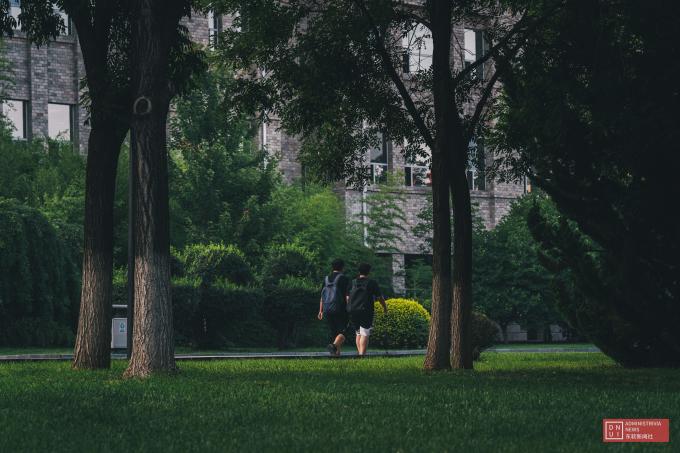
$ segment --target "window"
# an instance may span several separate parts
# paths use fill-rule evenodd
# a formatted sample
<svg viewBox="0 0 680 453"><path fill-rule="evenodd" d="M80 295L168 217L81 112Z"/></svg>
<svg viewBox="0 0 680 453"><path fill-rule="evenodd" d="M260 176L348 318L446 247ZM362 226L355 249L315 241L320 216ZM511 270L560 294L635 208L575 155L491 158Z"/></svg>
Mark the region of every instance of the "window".
<svg viewBox="0 0 680 453"><path fill-rule="evenodd" d="M370 176L373 183L385 182L387 178L388 160L388 154L391 150L391 143L386 138L384 134L380 133L378 136L378 145L370 150Z"/></svg>
<svg viewBox="0 0 680 453"><path fill-rule="evenodd" d="M430 30L421 24L418 24L402 38L402 46L404 50L403 59L403 72L408 73L427 70L432 66L433 43Z"/></svg>
<svg viewBox="0 0 680 453"><path fill-rule="evenodd" d="M51 103L48 106L48 132L49 138L61 140L70 141L72 137L72 128L73 122L72 105Z"/></svg>
<svg viewBox="0 0 680 453"><path fill-rule="evenodd" d="M218 44L219 35L222 31L222 15L217 14L213 11L209 11L208 14L209 45L212 49Z"/></svg>
<svg viewBox="0 0 680 453"><path fill-rule="evenodd" d="M10 0L10 16L14 18L15 22L13 29L18 30L22 27L20 25L19 22L19 14L21 13L21 9L20 0Z"/></svg>
<svg viewBox="0 0 680 453"><path fill-rule="evenodd" d="M467 177L470 190L485 190L485 153L482 139L472 139L469 144L468 155L468 164Z"/></svg>
<svg viewBox="0 0 680 453"><path fill-rule="evenodd" d="M482 31L469 29L464 29L464 47L463 54L464 66L467 67L485 55L488 50L486 40ZM484 65L482 64L476 68L476 75L480 80L484 80Z"/></svg>
<svg viewBox="0 0 680 453"><path fill-rule="evenodd" d="M476 61L477 57L476 34L477 34L474 30L468 29L464 29L464 55L465 67Z"/></svg>
<svg viewBox="0 0 680 453"><path fill-rule="evenodd" d="M407 156L405 168L405 186L424 186L429 185L429 179L428 175L429 171L429 166L431 155L429 148L421 147L421 152L414 156Z"/></svg>
<svg viewBox="0 0 680 453"><path fill-rule="evenodd" d="M267 124L268 123L264 122L261 125L261 148L266 149L268 144L268 135Z"/></svg>
<svg viewBox="0 0 680 453"><path fill-rule="evenodd" d="M27 121L26 114L25 102L17 100L4 100L1 105L1 110L3 115L8 121L12 130L12 137L16 139L25 139L27 135L26 130Z"/></svg>
<svg viewBox="0 0 680 453"><path fill-rule="evenodd" d="M62 20L64 27L63 31L60 33L62 36L71 35L71 22L68 15L62 10L57 8L55 8L55 13L60 16L61 20Z"/></svg>

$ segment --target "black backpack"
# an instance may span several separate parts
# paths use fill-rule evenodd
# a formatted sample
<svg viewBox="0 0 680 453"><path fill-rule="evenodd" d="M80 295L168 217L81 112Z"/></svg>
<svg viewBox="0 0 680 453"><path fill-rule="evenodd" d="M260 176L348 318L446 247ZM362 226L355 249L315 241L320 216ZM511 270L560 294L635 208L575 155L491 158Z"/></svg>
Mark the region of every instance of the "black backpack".
<svg viewBox="0 0 680 453"><path fill-rule="evenodd" d="M347 312L353 312L366 311L371 309L374 302L372 297L369 294L368 287L369 279L365 278L361 279L357 279L353 280L352 286L347 307Z"/></svg>
<svg viewBox="0 0 680 453"><path fill-rule="evenodd" d="M324 282L324 287L322 290L321 296L323 303L323 311L326 313L334 313L340 311L343 301L339 301L342 296L337 289L337 282L343 274L339 273L332 280L326 275Z"/></svg>

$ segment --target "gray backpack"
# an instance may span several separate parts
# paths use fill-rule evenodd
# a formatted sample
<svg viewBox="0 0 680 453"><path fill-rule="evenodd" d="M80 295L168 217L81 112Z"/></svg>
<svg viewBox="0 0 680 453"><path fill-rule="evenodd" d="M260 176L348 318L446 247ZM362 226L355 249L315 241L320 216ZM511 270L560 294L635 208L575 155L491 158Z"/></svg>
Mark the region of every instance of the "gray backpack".
<svg viewBox="0 0 680 453"><path fill-rule="evenodd" d="M323 302L323 311L326 313L335 313L340 311L343 307L342 301L340 300L341 296L338 292L336 284L343 274L338 273L332 281L327 275L324 281L324 288L322 289L321 298Z"/></svg>

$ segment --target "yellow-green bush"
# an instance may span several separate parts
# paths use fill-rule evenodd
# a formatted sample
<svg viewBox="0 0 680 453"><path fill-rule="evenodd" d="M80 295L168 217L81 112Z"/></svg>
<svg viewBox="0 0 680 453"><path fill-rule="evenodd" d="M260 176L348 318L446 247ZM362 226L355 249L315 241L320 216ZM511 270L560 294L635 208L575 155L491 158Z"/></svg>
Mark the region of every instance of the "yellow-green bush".
<svg viewBox="0 0 680 453"><path fill-rule="evenodd" d="M378 347L401 348L418 348L425 347L427 343L430 314L417 301L408 299L395 298L386 300L388 312L385 316L379 303L375 303L375 314L374 327L371 337L371 342Z"/></svg>

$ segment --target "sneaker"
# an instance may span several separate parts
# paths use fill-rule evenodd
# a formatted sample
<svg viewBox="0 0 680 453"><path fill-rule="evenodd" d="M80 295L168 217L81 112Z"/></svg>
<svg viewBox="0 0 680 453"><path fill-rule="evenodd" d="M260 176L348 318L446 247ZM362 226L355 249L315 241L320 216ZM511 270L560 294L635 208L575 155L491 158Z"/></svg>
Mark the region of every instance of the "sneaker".
<svg viewBox="0 0 680 453"><path fill-rule="evenodd" d="M326 348L330 355L333 356L337 356L337 348L333 343L329 343Z"/></svg>

